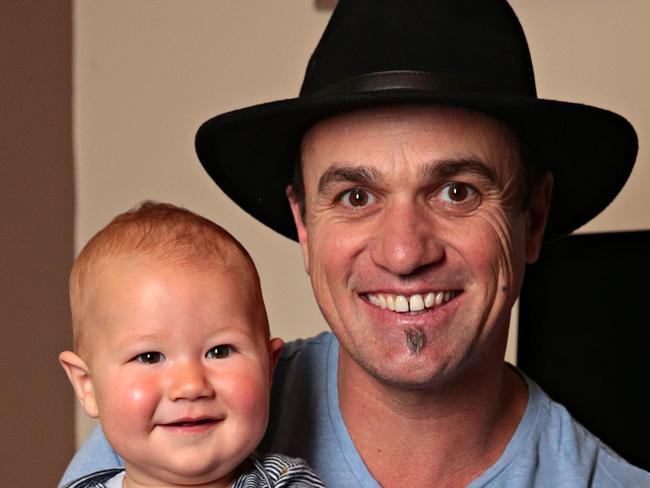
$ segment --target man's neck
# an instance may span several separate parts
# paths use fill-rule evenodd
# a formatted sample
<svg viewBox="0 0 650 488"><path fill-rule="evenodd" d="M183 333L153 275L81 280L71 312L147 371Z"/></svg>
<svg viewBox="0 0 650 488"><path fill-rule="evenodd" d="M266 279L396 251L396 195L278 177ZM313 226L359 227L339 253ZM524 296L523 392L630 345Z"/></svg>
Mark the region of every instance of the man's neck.
<svg viewBox="0 0 650 488"><path fill-rule="evenodd" d="M497 461L510 440L524 413L527 402L527 389L521 377L503 362L468 375L452 385L422 389L409 389L385 384L371 376L341 349L339 359L338 385L341 411L347 428L356 447L372 475L383 487L406 486L414 488L436 486L446 487L465 486Z"/></svg>

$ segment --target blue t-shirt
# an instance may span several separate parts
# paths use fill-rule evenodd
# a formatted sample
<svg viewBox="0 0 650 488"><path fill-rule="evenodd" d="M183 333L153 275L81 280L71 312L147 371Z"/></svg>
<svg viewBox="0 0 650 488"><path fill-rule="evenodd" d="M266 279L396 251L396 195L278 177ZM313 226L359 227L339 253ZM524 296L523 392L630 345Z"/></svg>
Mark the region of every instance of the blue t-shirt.
<svg viewBox="0 0 650 488"><path fill-rule="evenodd" d="M304 457L328 487L341 488L376 488L380 486L372 477L356 449L347 431L339 408L337 382L338 343L331 333L324 333L311 339L295 341L285 346L274 375L269 428L260 448L260 452L279 452L294 457ZM502 455L488 470L470 484L470 488L487 487L571 487L650 487L650 474L624 461L571 417L564 407L554 402L533 382L526 378L529 392L528 402L523 418ZM106 441L98 428L74 457L61 483L100 469L119 466L121 462Z"/></svg>

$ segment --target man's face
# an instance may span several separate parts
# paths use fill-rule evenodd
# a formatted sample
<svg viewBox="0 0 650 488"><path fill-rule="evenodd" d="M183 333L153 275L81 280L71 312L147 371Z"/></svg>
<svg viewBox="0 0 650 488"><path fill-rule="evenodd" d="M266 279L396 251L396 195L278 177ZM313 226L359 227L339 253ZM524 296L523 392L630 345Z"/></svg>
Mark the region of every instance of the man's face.
<svg viewBox="0 0 650 488"><path fill-rule="evenodd" d="M84 404L90 414L99 416L107 439L124 460L130 478L144 484L163 481L178 483L201 483L227 477L258 444L266 428L272 364L272 357L282 344L276 340L269 342L266 336L266 320L263 306L254 289L254 282L220 266L200 270L150 262L134 262L119 258L107 258L110 262L100 271L94 293L90 296L88 324L91 328L88 363L93 391Z"/></svg>
<svg viewBox="0 0 650 488"><path fill-rule="evenodd" d="M436 107L391 107L353 112L321 121L308 132L303 140L302 157L306 212L303 222L297 201L291 201L305 260L318 304L342 346L342 353L375 377L387 383L411 387L430 387L470 367L503 360L510 310L519 293L526 259L534 260L540 247L550 184L542 196L535 196L531 212L522 210L519 160L517 140L503 124L485 115L461 109Z"/></svg>

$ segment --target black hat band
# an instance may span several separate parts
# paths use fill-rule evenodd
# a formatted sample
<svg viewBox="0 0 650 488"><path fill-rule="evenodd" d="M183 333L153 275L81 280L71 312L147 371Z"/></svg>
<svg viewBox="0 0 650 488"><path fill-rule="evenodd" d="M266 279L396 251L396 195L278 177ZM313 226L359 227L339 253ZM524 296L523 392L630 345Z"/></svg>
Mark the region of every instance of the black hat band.
<svg viewBox="0 0 650 488"><path fill-rule="evenodd" d="M485 85L469 82L453 76L424 71L402 70L369 73L344 79L321 88L311 95L316 96L335 96L377 92L388 90L413 90L445 93L462 92L469 93L496 94L496 91Z"/></svg>

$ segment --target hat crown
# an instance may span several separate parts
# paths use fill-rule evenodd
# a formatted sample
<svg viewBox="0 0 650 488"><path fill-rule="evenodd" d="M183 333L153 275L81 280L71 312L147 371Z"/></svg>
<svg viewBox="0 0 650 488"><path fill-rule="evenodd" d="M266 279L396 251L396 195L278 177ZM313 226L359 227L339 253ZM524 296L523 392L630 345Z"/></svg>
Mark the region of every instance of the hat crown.
<svg viewBox="0 0 650 488"><path fill-rule="evenodd" d="M448 80L457 80L459 90L467 92L470 85L473 91L498 93L528 97L536 97L534 76L526 39L518 19L507 2L500 0L340 0L308 64L300 96L308 96L350 79L386 72L414 71L445 79L444 90L453 91L453 83L449 85Z"/></svg>

